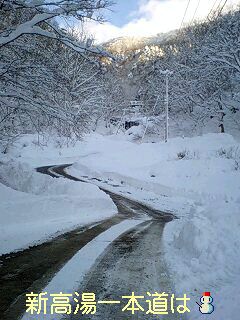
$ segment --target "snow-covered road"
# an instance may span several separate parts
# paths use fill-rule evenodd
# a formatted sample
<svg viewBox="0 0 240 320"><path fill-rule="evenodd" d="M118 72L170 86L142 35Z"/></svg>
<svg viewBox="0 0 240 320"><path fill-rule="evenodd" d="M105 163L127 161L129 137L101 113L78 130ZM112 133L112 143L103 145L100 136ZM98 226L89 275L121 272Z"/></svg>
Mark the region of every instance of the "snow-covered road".
<svg viewBox="0 0 240 320"><path fill-rule="evenodd" d="M88 319L96 320L101 319L167 319L171 320L180 319L186 319L186 315L180 315L177 313L172 313L169 309L165 315L147 313L149 309L147 300L151 301L151 294L160 293L164 292L170 294L175 292L174 283L169 274L163 255L162 241L161 241L164 225L163 221L152 220L141 224L119 237L109 245L103 256L98 260L88 273L83 284L78 288L77 292L95 292L98 300L103 301L120 301L120 304L109 304L101 303L97 305L97 312L93 315L88 315ZM124 296L130 296L133 291L136 296L142 296L138 301L143 310L138 310L133 314L129 311L121 311L127 303L127 299L121 298ZM79 315L70 315L67 319L75 320L79 319Z"/></svg>
<svg viewBox="0 0 240 320"><path fill-rule="evenodd" d="M37 292L46 291L67 292L76 290L82 293L89 285L99 297L103 298L104 286L111 284L119 289L114 292L119 295L124 293L121 288L124 282L116 277L120 276L120 271L123 267L122 276L128 285L124 285L126 295L132 290L141 293L143 289L153 291L166 290L171 287L166 267L161 256L161 236L165 223L174 218L171 214L166 214L154 210L137 202L105 190L110 196L118 208L118 215L108 219L71 231L43 244L28 249L24 251L3 256L1 272L2 283L1 284L3 310L5 319L16 319L23 314L25 307L25 293L30 291ZM74 177L69 177L64 171L66 165L53 167L43 167L38 169L39 172L46 173L55 176L63 175L74 180ZM98 275L108 271L112 274L112 280L106 284L102 283L103 278ZM34 315L34 319L56 319L61 317L41 315ZM109 307L109 313L105 319L113 319L111 314L115 310ZM104 307L97 316L103 318ZM30 314L25 314L23 319L31 319ZM134 268L134 258L140 267ZM97 276L100 281L95 281Z"/></svg>

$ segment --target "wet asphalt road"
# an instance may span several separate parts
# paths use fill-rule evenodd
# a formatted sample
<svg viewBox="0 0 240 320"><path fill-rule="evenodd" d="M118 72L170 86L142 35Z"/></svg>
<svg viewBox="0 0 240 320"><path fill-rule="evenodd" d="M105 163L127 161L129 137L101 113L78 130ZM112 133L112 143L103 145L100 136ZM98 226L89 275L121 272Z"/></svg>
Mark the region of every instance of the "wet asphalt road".
<svg viewBox="0 0 240 320"><path fill-rule="evenodd" d="M133 291L137 294L146 296L147 292L174 292L174 288L168 273L163 257L161 239L165 223L170 221L175 217L170 214L154 210L137 202L116 194L105 189L100 188L111 197L118 209L118 214L112 218L82 227L52 239L47 242L20 252L0 256L0 319L9 320L19 319L25 310L25 294L30 291L40 292L64 264L71 259L76 252L101 233L122 221L128 219L142 219L147 216L152 219L141 223L121 236L110 244L88 273L78 292L95 292L98 300L111 299L118 300L124 295L129 295ZM139 312L134 315L121 312L123 305L105 305L101 304L95 315L84 317L71 315L68 319L127 319L145 319L147 313ZM65 165L41 167L36 171L56 177L62 176L72 180L83 181L66 173L65 170L70 164ZM175 314L169 314L165 319L181 319ZM147 308L146 301L143 306ZM155 320L160 317L154 316ZM150 314L146 318L151 318Z"/></svg>

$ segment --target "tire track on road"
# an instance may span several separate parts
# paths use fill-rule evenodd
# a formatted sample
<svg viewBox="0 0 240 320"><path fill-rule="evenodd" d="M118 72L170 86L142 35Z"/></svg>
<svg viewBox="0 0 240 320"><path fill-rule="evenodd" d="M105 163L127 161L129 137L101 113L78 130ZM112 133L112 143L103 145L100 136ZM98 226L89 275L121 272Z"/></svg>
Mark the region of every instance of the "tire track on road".
<svg viewBox="0 0 240 320"><path fill-rule="evenodd" d="M59 235L52 239L41 244L33 246L25 250L0 256L0 295L1 299L0 308L0 318L5 320L12 319L10 320L18 319L21 314L25 311L25 294L31 291L36 292L40 292L53 277L75 254L78 251L100 234L115 225L126 219L137 219L141 220L147 215L156 218L156 216L165 223L173 219L173 215L156 212L154 216L154 210L135 201L126 198L104 189L100 188L112 198L118 209L118 215L103 221L96 222L87 226L77 228L69 232ZM72 164L65 164L56 166L46 166L35 169L39 172L56 178L62 176L71 180L87 182L67 174L64 170Z"/></svg>

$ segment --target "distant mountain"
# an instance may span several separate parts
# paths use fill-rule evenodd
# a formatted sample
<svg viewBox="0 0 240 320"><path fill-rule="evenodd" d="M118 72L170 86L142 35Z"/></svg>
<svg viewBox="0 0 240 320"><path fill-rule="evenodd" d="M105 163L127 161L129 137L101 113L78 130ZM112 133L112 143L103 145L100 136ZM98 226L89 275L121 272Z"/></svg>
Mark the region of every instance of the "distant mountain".
<svg viewBox="0 0 240 320"><path fill-rule="evenodd" d="M176 36L177 30L176 30L165 33L161 33L154 36L146 37L121 37L115 38L103 44L103 47L115 54L125 55L131 52L143 49L145 46L149 46L160 45L163 43L172 39Z"/></svg>

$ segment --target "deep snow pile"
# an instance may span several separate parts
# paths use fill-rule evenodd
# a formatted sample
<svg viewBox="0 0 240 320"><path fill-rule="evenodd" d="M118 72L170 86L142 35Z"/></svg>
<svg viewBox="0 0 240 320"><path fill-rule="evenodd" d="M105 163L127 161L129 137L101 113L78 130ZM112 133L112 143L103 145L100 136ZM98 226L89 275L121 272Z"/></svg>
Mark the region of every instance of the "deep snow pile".
<svg viewBox="0 0 240 320"><path fill-rule="evenodd" d="M29 135L20 139L18 145L6 156L9 158L18 156L20 160L27 162L34 166L48 164L67 163L76 162L68 171L73 175L100 178L105 188L111 188L115 191L149 204L161 210L172 211L181 218L166 225L164 232L165 255L176 287L176 292L188 294L192 299L192 308L195 320L202 317L195 302L199 300L203 291L211 291L214 298L216 310L210 317L217 320L223 317L232 320L238 320L238 301L240 297L240 291L238 287L240 280L240 236L239 232L240 224L240 145L228 134L209 134L192 138L178 138L170 139L168 143L161 142L155 143L133 143L129 141L129 136L118 135L110 136L103 136L96 134L91 134L83 141L70 148L57 148L53 142L46 147L39 148L36 144L36 137ZM48 184L35 182L27 191L29 192L38 185L37 190L49 189ZM29 182L22 182L22 188L29 187ZM46 195L41 194L41 198Z"/></svg>
<svg viewBox="0 0 240 320"><path fill-rule="evenodd" d="M191 215L181 219L169 223L165 229L164 235L165 243L165 255L174 276L174 280L177 292L185 292L194 298L192 302L192 310L196 309L195 301L199 301L202 292L210 290L214 298L215 312L211 315L211 319L219 319L223 316L227 319L235 320L239 319L239 310L238 303L240 296L240 263L239 259L240 253L240 236L239 232L240 224L240 201L234 202L228 202L218 199L218 201L202 201L202 206L192 211ZM201 319L203 315L196 313L195 319Z"/></svg>
<svg viewBox="0 0 240 320"><path fill-rule="evenodd" d="M231 199L235 199L239 196L240 180L239 178L240 174L240 147L230 135L224 134L208 134L200 137L190 138L178 138L170 139L167 144L163 142L157 143L147 143L137 144L126 141L119 137L113 136L106 137L98 135L92 135L88 137L87 141L83 142L79 148L79 159L70 170L76 170L83 174L88 174L107 179L111 179L118 183L129 185L159 194L164 193L168 195L187 195L193 198L198 198L199 196L212 197L213 195Z"/></svg>
<svg viewBox="0 0 240 320"><path fill-rule="evenodd" d="M27 165L14 161L10 161L0 165L0 254L7 253L16 250L28 247L30 245L45 241L51 237L68 230L74 229L75 227L103 219L111 216L117 212L117 210L110 197L100 190L96 186L80 182L73 182L62 178L56 179L35 172Z"/></svg>
<svg viewBox="0 0 240 320"><path fill-rule="evenodd" d="M68 171L74 175L85 175L97 177L119 185L127 190L137 189L144 192L150 192L157 197L164 196L171 202L180 197L185 197L193 201L191 208L186 208L185 214L181 209L181 219L168 223L164 230L165 255L171 271L177 292L186 293L192 297L191 309L197 311L193 313L196 320L202 316L195 301L199 301L203 291L211 291L215 301L216 311L211 315L211 319L220 319L223 315L232 320L238 319L238 300L240 296L238 285L240 281L240 235L239 231L240 225L240 145L228 134L208 134L200 137L171 139L168 143L140 144L134 144L115 137L90 136L87 142L83 144L81 153L85 156L80 155L79 161Z"/></svg>

